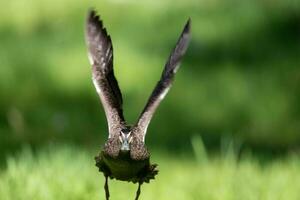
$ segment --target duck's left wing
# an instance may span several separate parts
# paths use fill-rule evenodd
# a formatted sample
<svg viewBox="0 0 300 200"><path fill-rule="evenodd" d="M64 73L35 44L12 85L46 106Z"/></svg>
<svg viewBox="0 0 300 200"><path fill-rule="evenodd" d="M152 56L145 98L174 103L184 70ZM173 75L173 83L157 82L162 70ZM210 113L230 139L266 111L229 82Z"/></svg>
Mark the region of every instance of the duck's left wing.
<svg viewBox="0 0 300 200"><path fill-rule="evenodd" d="M139 137L144 141L145 136L146 134L147 128L156 109L160 103L167 93L170 88L176 72L180 65L181 60L187 49L189 43L190 37L190 31L191 23L189 18L177 42L175 47L171 53L167 62L165 65L161 78L157 84L150 97L143 111L140 116L138 121L136 125L135 124L136 128L140 130L139 132L141 133Z"/></svg>

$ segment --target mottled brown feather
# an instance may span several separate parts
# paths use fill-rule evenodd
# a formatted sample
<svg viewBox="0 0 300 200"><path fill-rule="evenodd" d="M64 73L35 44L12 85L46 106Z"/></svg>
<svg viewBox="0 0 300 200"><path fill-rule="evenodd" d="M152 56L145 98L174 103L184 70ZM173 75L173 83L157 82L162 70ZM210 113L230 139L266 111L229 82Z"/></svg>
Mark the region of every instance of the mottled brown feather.
<svg viewBox="0 0 300 200"><path fill-rule="evenodd" d="M148 100L148 101L142 112L136 125L141 131L139 136L142 141L144 141L147 130L149 124L155 111L163 98L164 98L171 86L176 72L180 65L181 60L187 49L189 43L190 37L190 32L191 22L189 18L177 42L175 47L171 53L168 60L165 65L161 78L157 84Z"/></svg>
<svg viewBox="0 0 300 200"><path fill-rule="evenodd" d="M109 131L109 137L119 134L120 130L124 127L125 122L122 109L122 95L118 85L118 83L114 75L113 66L113 48L111 39L106 30L103 26L102 22L96 14L92 9L88 14L86 26L86 40L88 48L90 62L92 66L93 82L95 86L100 98L103 105L108 123Z"/></svg>

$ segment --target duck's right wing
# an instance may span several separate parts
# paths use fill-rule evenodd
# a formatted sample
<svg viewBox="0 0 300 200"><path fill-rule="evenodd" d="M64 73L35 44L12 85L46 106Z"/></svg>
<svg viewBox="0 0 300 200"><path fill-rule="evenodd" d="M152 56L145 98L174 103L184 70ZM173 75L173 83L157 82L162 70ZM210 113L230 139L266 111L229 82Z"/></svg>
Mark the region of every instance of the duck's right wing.
<svg viewBox="0 0 300 200"><path fill-rule="evenodd" d="M118 83L114 75L113 66L113 49L111 39L106 30L103 26L101 21L94 10L90 10L88 14L86 25L86 42L88 47L89 59L92 66L92 77L93 83L101 100L106 116L108 124L109 132L109 137L111 137L115 134L118 134L122 128L125 122L123 115L122 106L122 95L118 85Z"/></svg>

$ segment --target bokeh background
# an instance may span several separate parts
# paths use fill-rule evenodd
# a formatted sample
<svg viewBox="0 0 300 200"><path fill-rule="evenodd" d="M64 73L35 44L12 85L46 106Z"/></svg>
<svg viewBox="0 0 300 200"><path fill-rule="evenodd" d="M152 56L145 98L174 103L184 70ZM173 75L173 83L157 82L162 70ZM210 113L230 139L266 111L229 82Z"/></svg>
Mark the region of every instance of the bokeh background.
<svg viewBox="0 0 300 200"><path fill-rule="evenodd" d="M84 36L84 25L88 7L96 8L113 40L115 73L123 94L125 116L130 124L135 123L160 75L167 58L188 18L192 18L192 40L172 88L155 115L148 129L147 143L153 154L153 161L160 165L161 171L157 181L146 186L141 199L300 199L300 161L299 157L300 137L300 0L247 0L243 1L231 0L168 0L164 1L152 0L141 1L131 0L82 1L60 0L11 0L0 2L0 172L0 199L98 199L105 198L102 189L103 179L94 166L93 156L98 153L107 136L107 126L103 110L91 81L91 69L88 62ZM117 182L112 184L112 198L127 199L134 194L135 186Z"/></svg>

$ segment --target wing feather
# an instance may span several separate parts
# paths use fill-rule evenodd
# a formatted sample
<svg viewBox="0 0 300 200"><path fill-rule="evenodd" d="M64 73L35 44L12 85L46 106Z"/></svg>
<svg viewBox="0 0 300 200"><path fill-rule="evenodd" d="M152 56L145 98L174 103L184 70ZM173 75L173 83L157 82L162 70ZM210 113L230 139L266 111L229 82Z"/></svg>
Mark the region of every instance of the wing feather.
<svg viewBox="0 0 300 200"><path fill-rule="evenodd" d="M108 35L106 30L103 26L102 22L96 14L95 10L91 10L88 14L86 26L86 41L88 48L88 53L90 62L92 66L92 77L94 85L101 100L106 116L108 124L109 132L109 137L121 130L125 123L122 108L122 95L118 85L118 83L114 75L113 66L113 48L110 36Z"/></svg>
<svg viewBox="0 0 300 200"><path fill-rule="evenodd" d="M140 136L142 139L144 141L148 126L154 113L161 101L165 96L169 90L172 84L175 74L180 66L180 62L187 49L189 43L190 37L190 32L191 22L189 18L177 42L175 47L171 53L168 60L165 65L161 78L154 89L147 103L142 112L136 125L136 128L140 130L141 134Z"/></svg>

